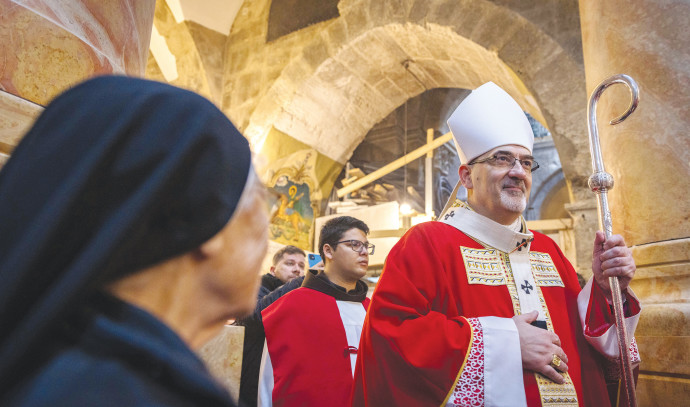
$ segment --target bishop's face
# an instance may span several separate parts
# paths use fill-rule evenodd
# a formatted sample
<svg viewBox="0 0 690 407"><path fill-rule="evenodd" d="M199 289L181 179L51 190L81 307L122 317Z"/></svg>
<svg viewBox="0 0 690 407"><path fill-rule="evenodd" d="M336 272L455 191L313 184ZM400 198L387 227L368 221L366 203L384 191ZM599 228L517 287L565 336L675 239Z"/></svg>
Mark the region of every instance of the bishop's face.
<svg viewBox="0 0 690 407"><path fill-rule="evenodd" d="M515 221L525 211L531 190L532 174L524 169L518 161L512 167L503 167L494 165L490 162L482 162L466 166L461 166L460 174L463 179L463 167L466 171L467 184L463 183L471 192L468 198L468 202L475 211L499 223L506 225ZM491 157L500 152L504 152L521 159L532 156L530 151L524 147L515 145L505 145L495 148L480 156L477 160Z"/></svg>

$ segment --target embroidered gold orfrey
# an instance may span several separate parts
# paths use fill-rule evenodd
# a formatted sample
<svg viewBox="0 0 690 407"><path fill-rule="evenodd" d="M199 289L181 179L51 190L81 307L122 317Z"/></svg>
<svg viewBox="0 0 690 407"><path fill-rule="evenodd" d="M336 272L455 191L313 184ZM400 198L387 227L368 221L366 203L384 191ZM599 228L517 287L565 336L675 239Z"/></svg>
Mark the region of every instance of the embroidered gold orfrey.
<svg viewBox="0 0 690 407"><path fill-rule="evenodd" d="M529 252L531 267L535 282L538 286L549 287L559 286L564 288L564 284L553 262L551 257L548 253L536 252Z"/></svg>
<svg viewBox="0 0 690 407"><path fill-rule="evenodd" d="M508 256L495 249L491 248L482 249L470 248L461 246L460 248L468 279L468 284L478 284L495 286L500 285L506 285L506 270L510 270L510 268ZM536 285L544 287L564 287L564 284L549 254L538 252L529 252L530 262L532 272Z"/></svg>
<svg viewBox="0 0 690 407"><path fill-rule="evenodd" d="M465 267L469 284L477 284L493 286L507 285L515 316L521 313L517 286L514 280L509 255L496 249L485 246L484 249L469 248L461 246L460 249ZM554 332L552 320L542 292L541 287L563 287L564 285L549 253L529 252L532 275L536 285L536 291L546 322L548 331ZM534 374L542 401L542 405L551 407L572 406L578 406L576 390L568 373L561 373L565 380L564 384L558 384L535 372Z"/></svg>
<svg viewBox="0 0 690 407"><path fill-rule="evenodd" d="M533 373L536 380L539 391L542 400L542 406L556 407L567 406L578 406L577 394L572 380L568 373L561 373L565 380L564 384L558 384L545 377L538 373ZM520 305L516 286L510 265L508 255L503 254L502 258L505 268L506 281L513 305L513 308L516 315L520 314ZM533 276L537 286L536 291L549 332L554 332L553 324L541 288L542 285L537 277L531 255L530 257ZM553 265L549 254L534 252L539 255L541 261L546 262L544 255L548 256L548 261Z"/></svg>
<svg viewBox="0 0 690 407"><path fill-rule="evenodd" d="M494 249L479 249L464 247L460 247L464 263L469 284L477 284L494 286L505 285L506 281L504 276L504 272L501 263L501 257L498 250Z"/></svg>

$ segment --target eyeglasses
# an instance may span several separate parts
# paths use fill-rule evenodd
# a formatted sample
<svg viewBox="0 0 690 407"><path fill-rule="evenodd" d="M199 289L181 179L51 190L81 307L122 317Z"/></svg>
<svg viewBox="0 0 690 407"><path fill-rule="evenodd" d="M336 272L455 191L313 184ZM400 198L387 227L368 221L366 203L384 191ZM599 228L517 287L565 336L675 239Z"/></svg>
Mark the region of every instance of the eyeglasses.
<svg viewBox="0 0 690 407"><path fill-rule="evenodd" d="M357 252L361 252L362 248L366 248L366 252L370 255L374 255L375 245L368 242L363 242L356 240L346 240L342 241L338 241L335 245L343 243L350 247L353 251Z"/></svg>
<svg viewBox="0 0 690 407"><path fill-rule="evenodd" d="M479 163L487 162L492 165L497 167L508 168L513 168L516 162L519 162L521 166L525 171L529 173L533 172L539 168L537 161L532 158L519 159L510 154L506 153L497 153L492 156L481 160L477 160L469 163L468 165L471 165Z"/></svg>

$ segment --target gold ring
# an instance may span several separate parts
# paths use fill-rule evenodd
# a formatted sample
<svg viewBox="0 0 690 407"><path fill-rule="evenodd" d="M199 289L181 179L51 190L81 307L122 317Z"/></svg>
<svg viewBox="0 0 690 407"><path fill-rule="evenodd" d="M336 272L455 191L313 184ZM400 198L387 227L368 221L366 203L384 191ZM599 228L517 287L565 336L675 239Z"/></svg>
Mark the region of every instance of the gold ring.
<svg viewBox="0 0 690 407"><path fill-rule="evenodd" d="M553 354L553 359L552 357L551 365L555 368L559 368L561 364L562 360L555 354Z"/></svg>

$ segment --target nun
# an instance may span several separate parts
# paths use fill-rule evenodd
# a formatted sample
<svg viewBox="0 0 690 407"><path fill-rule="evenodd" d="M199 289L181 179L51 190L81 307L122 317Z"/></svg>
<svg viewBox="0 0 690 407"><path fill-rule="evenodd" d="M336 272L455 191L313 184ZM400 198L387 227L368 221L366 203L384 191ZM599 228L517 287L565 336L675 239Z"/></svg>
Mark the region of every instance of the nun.
<svg viewBox="0 0 690 407"><path fill-rule="evenodd" d="M267 248L268 221L264 188L252 169L249 143L215 106L197 94L160 83L112 75L89 80L58 96L45 110L15 150L0 173L0 404L10 406L232 406L230 395L212 378L194 350L216 335L227 319L246 315L254 309L259 283L259 270Z"/></svg>

